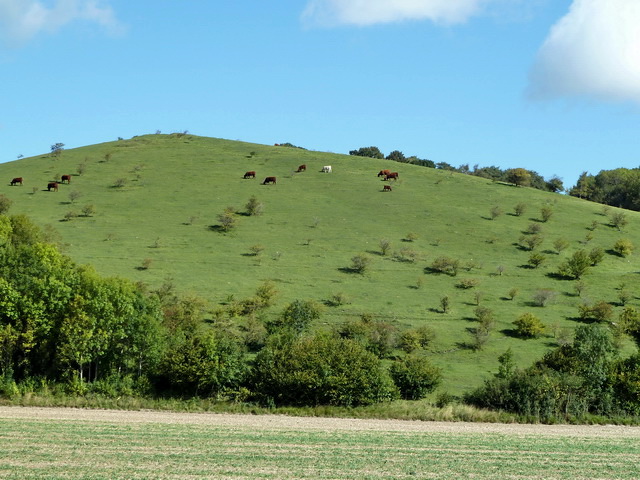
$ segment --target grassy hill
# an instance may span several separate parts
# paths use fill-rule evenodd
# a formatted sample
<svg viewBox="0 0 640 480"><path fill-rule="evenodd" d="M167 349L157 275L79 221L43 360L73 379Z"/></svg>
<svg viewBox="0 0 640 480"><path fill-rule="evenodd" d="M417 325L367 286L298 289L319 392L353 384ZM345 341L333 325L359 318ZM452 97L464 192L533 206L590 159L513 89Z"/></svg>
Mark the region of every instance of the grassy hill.
<svg viewBox="0 0 640 480"><path fill-rule="evenodd" d="M6 179L0 192L14 201L10 214L26 213L42 226L54 226L67 253L78 263L93 264L101 274L122 276L149 284L153 288L170 279L180 291L193 293L209 301L211 308L232 298L247 298L265 281L274 281L279 294L270 314L276 315L285 304L297 298L327 303L321 322L330 326L366 313L402 328L429 325L437 333L428 355L446 372L442 389L457 394L479 384L498 368L497 357L511 346L517 363L525 367L578 325L578 305L585 301L604 300L613 304L617 317L620 289L631 292L630 305L640 305L637 281L640 268L637 254L621 258L610 250L619 237L639 244L639 213L625 212L629 223L620 231L610 225L609 214L618 210L571 197L489 181L481 178L387 161L178 134L156 134L63 151L60 156L44 155L0 164L0 178ZM553 273L576 249L604 248L606 258L583 278L584 290L577 296L574 282L557 278ZM469 348L478 302L494 311L496 326L486 346L480 351ZM535 313L548 327L548 334L539 339L523 340L514 336L512 322L523 312ZM529 252L521 244L537 228L544 242L535 249L547 258L539 268L528 267ZM458 276L433 273L429 267L441 255L460 261ZM217 216L230 206L237 210L237 226L227 234L219 230ZM385 167L401 173L391 192L382 192L383 181L376 174ZM364 254L372 260L364 276L350 271L352 256ZM253 195L264 207L262 216L244 216L245 205ZM47 183L64 174L72 174L72 181L53 193L46 190ZM535 296L542 290L550 291L550 300L545 307L536 306ZM260 185L265 176L277 176L278 185ZM543 223L541 208L550 207L554 215ZM440 299L450 297L450 311L442 313ZM11 178L23 176L24 186L8 186ZM569 246L559 253L553 244L563 238ZM390 242L388 255L381 255L381 239ZM242 179L246 170L256 170L256 179ZM88 217L81 214L88 204L96 211ZM527 208L519 217L514 209L521 202ZM323 165L332 165L333 173L320 173ZM295 173L297 166L306 163L307 172ZM340 306L330 302L336 295L344 300ZM258 245L263 250L256 256L252 249ZM512 300L507 293L518 289Z"/></svg>

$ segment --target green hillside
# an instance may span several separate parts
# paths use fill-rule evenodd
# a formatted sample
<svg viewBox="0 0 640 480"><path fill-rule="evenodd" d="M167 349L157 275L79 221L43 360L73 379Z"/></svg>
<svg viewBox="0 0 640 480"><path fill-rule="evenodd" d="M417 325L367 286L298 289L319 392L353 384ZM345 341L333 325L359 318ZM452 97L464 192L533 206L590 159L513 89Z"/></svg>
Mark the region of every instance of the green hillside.
<svg viewBox="0 0 640 480"><path fill-rule="evenodd" d="M638 213L625 211L628 224L620 230L609 225L614 209L570 197L490 181L461 174L381 160L178 134L157 134L63 151L58 157L49 154L0 164L1 192L13 201L9 214L25 213L41 225L55 227L65 251L78 263L93 264L100 274L130 278L155 288L170 280L182 292L195 294L209 301L211 310L230 299L248 298L265 280L274 282L278 291L277 303L269 312L274 316L293 299L315 300L327 304L320 322L331 325L368 313L401 329L428 324L437 334L428 352L434 363L444 368L443 390L457 394L481 383L484 377L497 370L497 357L511 346L518 365L526 366L578 325L578 304L603 300L614 305L614 319L621 309L620 292L628 293L630 305L640 305L637 277L640 270L637 254L621 257L610 250L620 237L640 245ZM605 250L604 259L584 277L582 295L576 294L576 282L555 277L558 266L580 248ZM496 324L484 349L471 349L477 303L494 311ZM512 322L523 312L535 313L548 327L546 336L525 341L514 336ZM546 258L541 266L532 269L527 263L531 253L523 244L537 228L543 241L535 250ZM460 261L457 276L434 273L429 267L441 255ZM237 226L227 234L221 231L217 217L229 206L236 208ZM391 192L385 192L377 171L387 168L401 173ZM372 261L363 275L351 271L351 258L359 254L366 254ZM262 216L247 216L245 206L253 195L263 206ZM47 191L47 183L69 173L72 183L60 185L58 192ZM537 306L535 297L542 290L549 290L547 306ZM450 297L450 311L442 314L441 297ZM553 242L564 238L569 246L559 253ZM265 176L277 176L277 185L261 185ZM541 208L552 208L552 217L543 223ZM391 243L387 255L381 255L381 239ZM23 177L24 185L9 186L12 177ZM256 179L242 178L248 169L257 171ZM513 213L520 202L527 207L521 216ZM95 211L88 217L81 212L89 204ZM308 165L306 172L294 172L300 163ZM332 173L320 173L323 165L332 165ZM264 248L257 256L251 251L256 245ZM344 300L340 306L330 300L337 296ZM517 288L514 299L507 294Z"/></svg>

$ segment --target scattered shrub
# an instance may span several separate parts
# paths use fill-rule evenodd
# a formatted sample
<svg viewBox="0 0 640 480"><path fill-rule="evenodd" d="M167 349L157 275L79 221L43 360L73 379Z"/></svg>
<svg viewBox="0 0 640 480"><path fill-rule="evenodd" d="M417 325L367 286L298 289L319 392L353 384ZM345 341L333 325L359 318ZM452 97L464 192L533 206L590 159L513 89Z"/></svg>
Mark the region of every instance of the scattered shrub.
<svg viewBox="0 0 640 480"><path fill-rule="evenodd" d="M516 327L516 331L517 335L523 338L536 338L543 334L545 326L538 317L530 313L522 313L513 323Z"/></svg>
<svg viewBox="0 0 640 480"><path fill-rule="evenodd" d="M629 255L633 252L634 248L632 242L628 239L621 239L623 238L617 240L613 246L613 251L621 257L625 257Z"/></svg>

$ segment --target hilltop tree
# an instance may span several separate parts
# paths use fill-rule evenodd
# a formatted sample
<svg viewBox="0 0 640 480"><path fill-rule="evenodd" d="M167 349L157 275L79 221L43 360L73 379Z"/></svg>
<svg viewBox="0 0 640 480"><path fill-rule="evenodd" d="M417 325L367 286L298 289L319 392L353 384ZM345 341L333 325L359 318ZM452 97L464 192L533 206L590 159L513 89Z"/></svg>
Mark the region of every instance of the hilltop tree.
<svg viewBox="0 0 640 480"><path fill-rule="evenodd" d="M56 158L57 158L62 154L65 145L62 143L56 143L52 145L51 146L51 154Z"/></svg>
<svg viewBox="0 0 640 480"><path fill-rule="evenodd" d="M526 186L530 185L531 179L531 173L527 170L523 168L516 168L506 171L506 180L511 183L515 184L517 186Z"/></svg>
<svg viewBox="0 0 640 480"><path fill-rule="evenodd" d="M356 150L349 151L349 155L367 157L379 159L383 159L384 157L383 153L375 146L369 147L362 147Z"/></svg>
<svg viewBox="0 0 640 480"><path fill-rule="evenodd" d="M387 155L386 159L404 163L405 161L406 163L406 158L402 152L398 150L394 150Z"/></svg>

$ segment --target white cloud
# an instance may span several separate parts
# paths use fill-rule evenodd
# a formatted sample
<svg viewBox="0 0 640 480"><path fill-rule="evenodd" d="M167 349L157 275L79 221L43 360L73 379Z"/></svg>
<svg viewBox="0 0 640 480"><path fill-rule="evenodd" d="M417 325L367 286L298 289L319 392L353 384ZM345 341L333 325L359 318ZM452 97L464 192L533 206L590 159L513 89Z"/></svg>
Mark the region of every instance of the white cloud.
<svg viewBox="0 0 640 480"><path fill-rule="evenodd" d="M566 96L594 97L607 100L640 102L640 2L636 0L574 0L568 14L555 25L539 51L535 62L530 73L529 96L536 99L547 99Z"/></svg>
<svg viewBox="0 0 640 480"><path fill-rule="evenodd" d="M446 24L462 23L479 11L481 5L491 0L310 0L302 15L304 21L313 25L330 26L344 24L363 26L381 23L395 22L409 20L430 20L437 23Z"/></svg>
<svg viewBox="0 0 640 480"><path fill-rule="evenodd" d="M53 33L70 23L80 20L98 23L111 33L118 33L122 28L117 20L111 7L107 5L103 6L98 0L55 0L51 6L47 6L43 1L31 0L0 0L0 33L5 41L14 45L21 45L41 33Z"/></svg>

